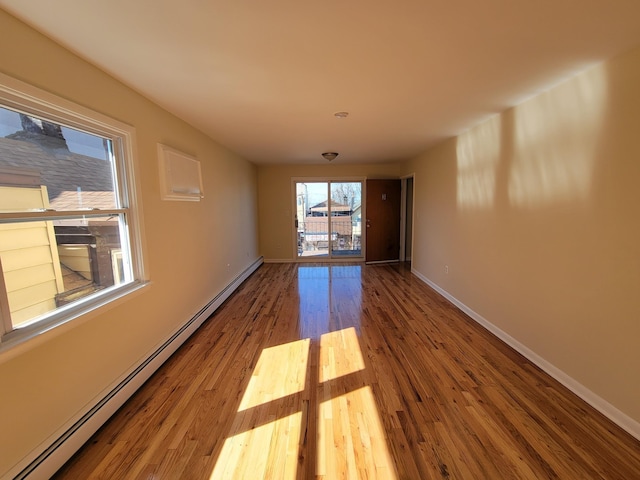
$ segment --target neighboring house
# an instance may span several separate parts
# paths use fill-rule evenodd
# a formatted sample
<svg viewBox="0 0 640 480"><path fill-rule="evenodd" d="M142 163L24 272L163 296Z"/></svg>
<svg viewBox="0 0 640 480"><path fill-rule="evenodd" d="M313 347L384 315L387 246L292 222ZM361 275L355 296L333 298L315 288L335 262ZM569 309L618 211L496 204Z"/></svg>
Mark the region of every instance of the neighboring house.
<svg viewBox="0 0 640 480"><path fill-rule="evenodd" d="M349 249L352 241L352 232L351 207L331 200L331 239L329 239L329 210L327 201L322 202L311 207L308 212L304 220L304 241L308 247L315 249L326 249L329 245L329 241L334 242L334 249Z"/></svg>
<svg viewBox="0 0 640 480"><path fill-rule="evenodd" d="M348 205L339 203L334 200L330 200L331 212L331 216L347 216L351 215L351 207ZM308 212L306 216L317 217L328 217L328 201L324 201L311 207Z"/></svg>

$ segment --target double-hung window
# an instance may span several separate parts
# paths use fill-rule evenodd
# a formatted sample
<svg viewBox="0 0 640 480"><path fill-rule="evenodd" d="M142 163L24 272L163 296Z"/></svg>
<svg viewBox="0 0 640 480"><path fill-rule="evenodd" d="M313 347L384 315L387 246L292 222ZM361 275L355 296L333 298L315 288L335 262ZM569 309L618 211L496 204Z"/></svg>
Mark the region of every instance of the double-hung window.
<svg viewBox="0 0 640 480"><path fill-rule="evenodd" d="M138 211L133 164L134 128L2 75L0 79L0 348L25 339L75 318L116 299L140 286L143 278Z"/></svg>

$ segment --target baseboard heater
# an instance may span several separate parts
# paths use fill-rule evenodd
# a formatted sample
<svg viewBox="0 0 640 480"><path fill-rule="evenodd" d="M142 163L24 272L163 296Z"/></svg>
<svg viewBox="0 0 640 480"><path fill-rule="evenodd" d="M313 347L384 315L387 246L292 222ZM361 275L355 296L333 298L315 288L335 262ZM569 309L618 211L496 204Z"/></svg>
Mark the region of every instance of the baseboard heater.
<svg viewBox="0 0 640 480"><path fill-rule="evenodd" d="M104 397L85 413L61 435L23 468L13 479L20 480L26 479L31 480L48 479L73 456L73 455L150 377L214 312L246 279L262 265L265 260L261 257L246 269L150 355L121 381Z"/></svg>

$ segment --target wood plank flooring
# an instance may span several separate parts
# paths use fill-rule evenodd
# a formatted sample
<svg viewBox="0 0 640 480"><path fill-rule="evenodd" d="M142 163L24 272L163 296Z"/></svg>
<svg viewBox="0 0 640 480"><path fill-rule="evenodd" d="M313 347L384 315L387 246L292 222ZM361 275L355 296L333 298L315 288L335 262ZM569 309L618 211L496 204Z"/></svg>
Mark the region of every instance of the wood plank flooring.
<svg viewBox="0 0 640 480"><path fill-rule="evenodd" d="M57 479L347 479L640 479L640 444L510 348L496 339L410 273L407 266L264 264L56 475Z"/></svg>

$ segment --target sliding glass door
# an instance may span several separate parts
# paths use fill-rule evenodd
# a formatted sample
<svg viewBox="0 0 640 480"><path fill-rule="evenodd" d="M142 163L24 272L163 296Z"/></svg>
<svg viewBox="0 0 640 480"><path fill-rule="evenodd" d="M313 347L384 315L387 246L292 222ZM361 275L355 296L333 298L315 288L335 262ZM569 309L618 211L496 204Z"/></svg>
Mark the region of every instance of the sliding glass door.
<svg viewBox="0 0 640 480"><path fill-rule="evenodd" d="M362 182L312 181L295 181L297 253L298 258L317 257L333 258L338 257L362 257L362 231L361 227L362 209Z"/></svg>

